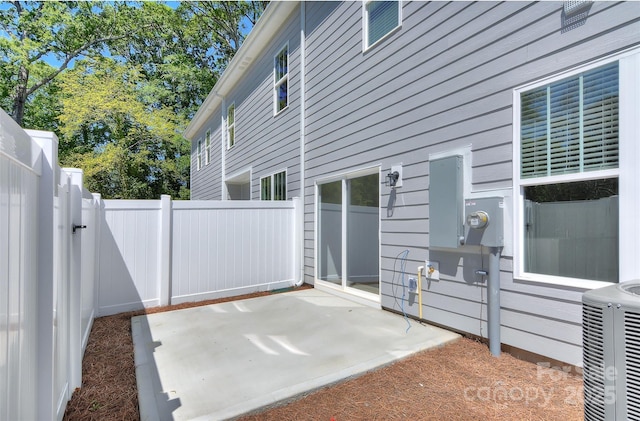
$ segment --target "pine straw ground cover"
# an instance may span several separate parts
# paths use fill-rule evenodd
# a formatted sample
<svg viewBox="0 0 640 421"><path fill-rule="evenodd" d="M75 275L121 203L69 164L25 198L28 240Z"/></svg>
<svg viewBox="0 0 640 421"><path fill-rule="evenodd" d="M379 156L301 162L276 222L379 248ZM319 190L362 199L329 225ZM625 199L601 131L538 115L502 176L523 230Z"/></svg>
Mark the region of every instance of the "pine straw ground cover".
<svg viewBox="0 0 640 421"><path fill-rule="evenodd" d="M519 360L504 352L499 358L492 356L485 345L468 338L463 338L448 345L419 353L393 364L299 398L282 406L244 417L241 421L268 420L322 420L327 421L370 420L583 420L582 378L564 371ZM94 321L83 363L83 377L82 388L75 391L65 413L64 420L139 420L139 415L130 318L145 313L141 311L99 318ZM145 310L151 313L265 295L269 293L258 293L206 302Z"/></svg>

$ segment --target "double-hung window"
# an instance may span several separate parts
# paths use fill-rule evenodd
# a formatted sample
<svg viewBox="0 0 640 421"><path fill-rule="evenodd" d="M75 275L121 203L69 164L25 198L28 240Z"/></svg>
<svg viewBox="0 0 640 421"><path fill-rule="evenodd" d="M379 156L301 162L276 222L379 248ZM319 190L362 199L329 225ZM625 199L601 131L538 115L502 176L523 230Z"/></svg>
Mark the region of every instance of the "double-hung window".
<svg viewBox="0 0 640 421"><path fill-rule="evenodd" d="M274 57L274 114L277 114L288 106L289 101L288 88L289 64L288 45L287 45Z"/></svg>
<svg viewBox="0 0 640 421"><path fill-rule="evenodd" d="M261 200L287 200L286 193L287 189L286 180L286 171L282 171L277 173L261 178Z"/></svg>
<svg viewBox="0 0 640 421"><path fill-rule="evenodd" d="M196 164L196 169L199 171L202 167L202 143L203 143L201 138L197 142Z"/></svg>
<svg viewBox="0 0 640 421"><path fill-rule="evenodd" d="M365 50L369 48L385 37L401 25L401 1L364 1L364 38Z"/></svg>
<svg viewBox="0 0 640 421"><path fill-rule="evenodd" d="M514 174L516 222L514 277L577 286L589 285L587 281L618 282L620 275L621 236L626 235L619 216L625 193L619 189L619 178L638 187L638 180L628 176L630 168L623 157L622 149L639 140L621 136L623 126L621 93L626 89L639 89L637 81L624 87L625 80L633 80L633 76L622 77L620 60L610 61L586 67L566 76L514 91ZM627 119L626 125L638 124Z"/></svg>
<svg viewBox="0 0 640 421"><path fill-rule="evenodd" d="M228 149L234 146L235 142L235 104L231 104L227 110L227 147Z"/></svg>
<svg viewBox="0 0 640 421"><path fill-rule="evenodd" d="M205 165L209 165L211 158L211 133L208 129L205 135L205 157L204 162L205 160Z"/></svg>

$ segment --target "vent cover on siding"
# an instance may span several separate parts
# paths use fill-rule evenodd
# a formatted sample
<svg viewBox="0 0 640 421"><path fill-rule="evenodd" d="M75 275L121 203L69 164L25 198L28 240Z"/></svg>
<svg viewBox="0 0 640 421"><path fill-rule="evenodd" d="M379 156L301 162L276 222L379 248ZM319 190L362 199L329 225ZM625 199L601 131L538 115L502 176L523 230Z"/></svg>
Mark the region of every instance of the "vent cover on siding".
<svg viewBox="0 0 640 421"><path fill-rule="evenodd" d="M565 15L570 16L575 14L581 12L590 7L593 1L587 0L573 0L569 1L565 1L563 7Z"/></svg>

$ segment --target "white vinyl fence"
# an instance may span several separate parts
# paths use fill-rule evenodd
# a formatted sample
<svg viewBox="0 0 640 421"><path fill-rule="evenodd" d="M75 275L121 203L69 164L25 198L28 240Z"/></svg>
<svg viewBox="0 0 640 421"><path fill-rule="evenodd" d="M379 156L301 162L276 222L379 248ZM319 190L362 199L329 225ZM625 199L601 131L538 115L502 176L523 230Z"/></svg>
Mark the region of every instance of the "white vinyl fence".
<svg viewBox="0 0 640 421"><path fill-rule="evenodd" d="M299 281L299 259L297 253L295 223L300 208L298 199L284 202L270 201L173 201L166 195L160 200L103 200L99 265L98 306L99 316L160 305L175 304L287 287Z"/></svg>
<svg viewBox="0 0 640 421"><path fill-rule="evenodd" d="M531 272L546 274L603 280L616 283L619 277L618 264L618 203L618 195L596 200L536 203L531 201L525 203L527 220L526 249L526 264ZM535 222L544 220L544 224Z"/></svg>
<svg viewBox="0 0 640 421"><path fill-rule="evenodd" d="M38 155L37 148L26 133L14 126L6 127L8 116L0 111L0 232L1 236L0 249L0 419L36 419L36 410L32 401L37 385L36 368L38 359L37 316L37 298L35 293L24 293L29 291L36 292L38 283L37 268L30 259L37 255L38 245L38 189L41 170L34 157Z"/></svg>
<svg viewBox="0 0 640 421"><path fill-rule="evenodd" d="M300 281L300 261L295 252L300 248L296 241L297 213L300 208L300 201L295 199L291 201L232 201L223 202L203 201L174 201L172 208L172 235L170 295L172 303L202 300L263 290L269 290L287 287Z"/></svg>
<svg viewBox="0 0 640 421"><path fill-rule="evenodd" d="M61 420L72 391L81 384L81 362L94 314L95 302L93 291L95 280L96 236L83 234L82 229L74 231L74 225L94 226L99 201L83 189L81 170L61 169L57 164L57 139L53 133L22 130L6 113L0 111L0 386L0 419L14 420L21 419Z"/></svg>
<svg viewBox="0 0 640 421"><path fill-rule="evenodd" d="M72 393L82 382L82 360L94 317L154 306L193 301L287 287L301 281L301 246L298 232L302 211L299 199L285 202L248 202L172 201L168 195L157 201L104 200L84 190L82 170L60 168L57 163L58 141L54 133L22 130L4 111L0 110L0 420L61 420Z"/></svg>

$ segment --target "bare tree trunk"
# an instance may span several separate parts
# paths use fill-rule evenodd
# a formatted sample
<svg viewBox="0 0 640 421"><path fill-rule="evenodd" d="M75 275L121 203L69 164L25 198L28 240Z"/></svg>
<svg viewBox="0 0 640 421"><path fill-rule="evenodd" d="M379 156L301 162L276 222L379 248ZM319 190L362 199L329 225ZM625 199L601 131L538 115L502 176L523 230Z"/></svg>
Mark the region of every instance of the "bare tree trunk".
<svg viewBox="0 0 640 421"><path fill-rule="evenodd" d="M23 123L24 112L27 96L27 87L29 76L29 71L22 62L18 71L18 82L16 87L15 96L13 104L12 117L21 127ZM13 4L16 9L18 16L22 15L23 9L22 4L18 1L14 1ZM20 41L23 42L27 38L26 30L23 29L19 34Z"/></svg>
<svg viewBox="0 0 640 421"><path fill-rule="evenodd" d="M12 113L12 117L21 127L23 123L24 114L24 110L26 102L27 92L27 85L29 77L28 69L24 66L20 66L18 74L18 84L17 84Z"/></svg>

